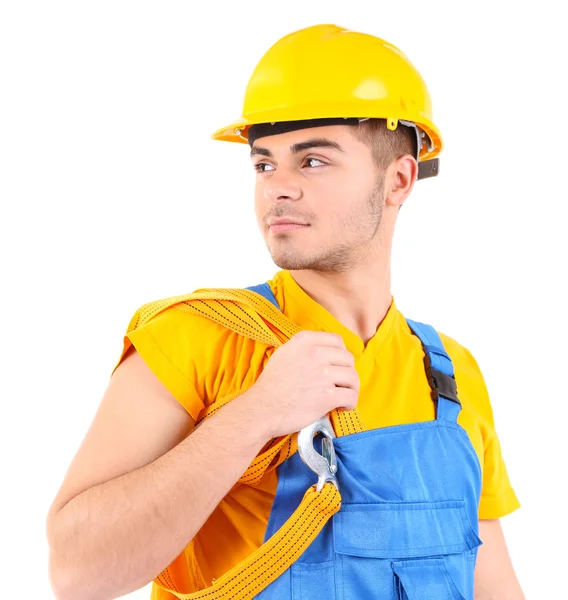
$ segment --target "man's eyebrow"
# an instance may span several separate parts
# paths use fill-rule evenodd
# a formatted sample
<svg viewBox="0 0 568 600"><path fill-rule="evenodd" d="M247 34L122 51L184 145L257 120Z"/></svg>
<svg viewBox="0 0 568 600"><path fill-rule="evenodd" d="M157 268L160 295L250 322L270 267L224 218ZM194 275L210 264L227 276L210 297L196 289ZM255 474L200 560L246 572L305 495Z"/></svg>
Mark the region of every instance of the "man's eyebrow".
<svg viewBox="0 0 568 600"><path fill-rule="evenodd" d="M306 141L294 144L290 147L291 154L297 154L305 150L313 148L329 148L345 153L344 149L335 141L325 138L314 138ZM264 148L255 146L251 150L250 156L253 156L257 154L272 158L273 156L271 150Z"/></svg>

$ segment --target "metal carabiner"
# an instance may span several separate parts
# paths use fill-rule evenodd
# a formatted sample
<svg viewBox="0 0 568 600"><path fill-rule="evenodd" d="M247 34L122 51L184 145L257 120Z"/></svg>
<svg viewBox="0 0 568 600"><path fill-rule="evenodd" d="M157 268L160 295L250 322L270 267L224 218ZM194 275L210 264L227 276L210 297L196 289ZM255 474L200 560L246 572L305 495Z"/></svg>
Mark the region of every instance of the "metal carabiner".
<svg viewBox="0 0 568 600"><path fill-rule="evenodd" d="M336 436L328 416L324 416L311 425L301 430L298 434L298 448L299 454L303 462L318 476L317 491L321 491L326 482L331 482L339 489L338 482L335 474L337 471L337 461L333 441ZM322 440L322 451L323 455L319 454L314 447L313 443L314 435L319 432L325 436Z"/></svg>

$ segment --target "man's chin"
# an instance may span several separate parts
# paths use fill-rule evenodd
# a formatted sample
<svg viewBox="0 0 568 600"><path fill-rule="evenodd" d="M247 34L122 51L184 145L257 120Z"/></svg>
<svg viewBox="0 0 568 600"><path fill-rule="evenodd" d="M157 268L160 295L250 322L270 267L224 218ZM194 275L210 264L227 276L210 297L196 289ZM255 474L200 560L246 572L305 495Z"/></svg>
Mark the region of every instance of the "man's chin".
<svg viewBox="0 0 568 600"><path fill-rule="evenodd" d="M281 254L271 254L272 259L275 264L281 269L288 270L295 270L312 269L313 261L308 260L304 257L296 256L292 256L288 255L284 256Z"/></svg>

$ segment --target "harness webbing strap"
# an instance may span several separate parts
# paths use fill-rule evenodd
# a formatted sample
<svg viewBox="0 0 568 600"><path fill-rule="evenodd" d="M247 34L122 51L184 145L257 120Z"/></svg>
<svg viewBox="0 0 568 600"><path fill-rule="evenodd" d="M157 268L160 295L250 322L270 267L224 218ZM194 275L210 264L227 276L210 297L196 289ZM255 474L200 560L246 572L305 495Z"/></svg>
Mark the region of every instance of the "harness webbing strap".
<svg viewBox="0 0 568 600"><path fill-rule="evenodd" d="M200 591L186 594L171 589L173 581L167 567L153 582L180 599L232 600L243 600L253 598L292 565L317 536L329 518L339 510L342 498L334 485L328 484L319 492L315 491L315 486L307 491L301 504L279 531L246 559L213 582L212 586ZM173 306L182 311L206 317L239 334L253 339L270 347L279 347L301 330L284 315L273 302L254 290L238 289L203 289L193 293L169 298L144 305L135 313L128 327L127 333L143 325L161 312ZM297 434L292 434L270 440L239 480L241 484L258 485L265 473L274 469L297 451ZM329 415L337 435L341 436L365 431L357 408L350 411L334 410ZM245 390L239 390L219 399L200 414L197 424L209 417ZM125 337L123 355L131 344Z"/></svg>
<svg viewBox="0 0 568 600"><path fill-rule="evenodd" d="M296 510L278 531L258 549L224 575L214 581L210 587L193 593L185 594L171 589L168 585L169 578L166 571L159 575L154 581L167 591L181 600L251 600L289 568L301 555L317 536L331 516L340 510L341 498L336 486L329 483L318 493L313 486L306 492L302 501Z"/></svg>

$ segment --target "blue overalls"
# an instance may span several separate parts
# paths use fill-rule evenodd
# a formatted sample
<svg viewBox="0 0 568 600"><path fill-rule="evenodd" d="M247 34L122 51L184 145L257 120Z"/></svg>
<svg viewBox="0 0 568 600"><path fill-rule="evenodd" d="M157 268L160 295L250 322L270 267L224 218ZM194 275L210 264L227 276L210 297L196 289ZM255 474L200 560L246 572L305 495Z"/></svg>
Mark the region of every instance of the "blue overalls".
<svg viewBox="0 0 568 600"><path fill-rule="evenodd" d="M436 331L430 326L406 320L413 333L419 337L424 347L426 370L437 399L436 420L381 428L335 438L333 442L337 463L337 478L342 498L341 510L333 516L313 542L293 565L257 596L257 600L312 600L322 598L333 600L474 600L473 576L478 546L478 507L481 489L481 470L478 458L466 432L456 421L461 407L457 397L452 363ZM314 484L314 474L296 453L279 466L277 490L265 537L269 539L282 525L299 505L306 490ZM250 287L278 306L269 285ZM322 448L321 439L315 439L315 446Z"/></svg>

